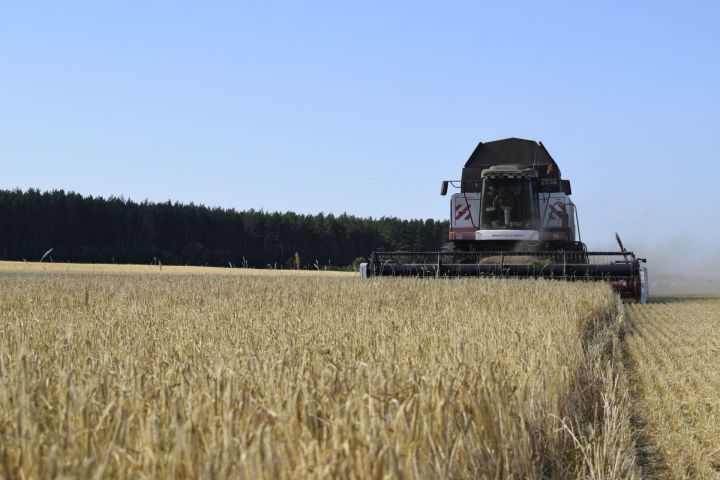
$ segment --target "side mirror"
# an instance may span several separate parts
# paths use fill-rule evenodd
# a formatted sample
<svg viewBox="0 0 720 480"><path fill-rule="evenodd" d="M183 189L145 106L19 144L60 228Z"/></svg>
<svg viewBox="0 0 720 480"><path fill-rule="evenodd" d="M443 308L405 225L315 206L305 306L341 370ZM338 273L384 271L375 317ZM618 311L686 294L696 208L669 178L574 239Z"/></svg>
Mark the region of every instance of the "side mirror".
<svg viewBox="0 0 720 480"><path fill-rule="evenodd" d="M441 190L441 196L445 196L447 194L448 186L448 181L442 181Z"/></svg>
<svg viewBox="0 0 720 480"><path fill-rule="evenodd" d="M567 195L571 195L572 193L571 184L569 180L561 180L561 186L563 193Z"/></svg>

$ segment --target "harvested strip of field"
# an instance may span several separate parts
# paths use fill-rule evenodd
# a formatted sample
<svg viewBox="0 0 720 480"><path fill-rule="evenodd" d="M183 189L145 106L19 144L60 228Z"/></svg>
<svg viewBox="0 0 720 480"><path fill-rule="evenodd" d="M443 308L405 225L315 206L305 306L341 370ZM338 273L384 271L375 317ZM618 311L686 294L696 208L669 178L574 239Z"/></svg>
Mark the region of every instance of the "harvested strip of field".
<svg viewBox="0 0 720 480"><path fill-rule="evenodd" d="M625 338L630 378L636 398L635 411L641 426L639 436L649 443L650 455L647 461L659 463L645 466L658 476L670 478L720 479L720 335L720 297L708 298L664 298L663 299L647 305L627 305L629 329Z"/></svg>
<svg viewBox="0 0 720 480"><path fill-rule="evenodd" d="M457 478L510 477L519 478L632 477L633 461L626 425L615 398L615 387L602 359L612 342L612 326L617 314L616 298L605 284L530 281L378 279L364 282L354 278L263 276L204 276L27 274L0 278L0 471L8 478L70 476L154 477L311 478Z"/></svg>

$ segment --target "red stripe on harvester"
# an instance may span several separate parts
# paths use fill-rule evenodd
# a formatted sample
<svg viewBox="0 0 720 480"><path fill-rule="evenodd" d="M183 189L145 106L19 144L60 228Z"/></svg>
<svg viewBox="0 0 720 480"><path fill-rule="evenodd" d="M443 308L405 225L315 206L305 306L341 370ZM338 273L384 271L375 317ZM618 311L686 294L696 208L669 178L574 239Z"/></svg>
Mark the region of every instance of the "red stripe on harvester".
<svg viewBox="0 0 720 480"><path fill-rule="evenodd" d="M455 220L460 220L463 216L468 215L470 215L469 206L470 205L465 205L463 209L457 210L455 218Z"/></svg>

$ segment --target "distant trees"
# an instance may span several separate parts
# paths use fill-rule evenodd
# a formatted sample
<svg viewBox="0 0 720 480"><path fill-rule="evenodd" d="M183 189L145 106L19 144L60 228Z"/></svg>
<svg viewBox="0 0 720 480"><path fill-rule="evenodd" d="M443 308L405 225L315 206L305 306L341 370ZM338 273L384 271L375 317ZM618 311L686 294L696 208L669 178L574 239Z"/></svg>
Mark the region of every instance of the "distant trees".
<svg viewBox="0 0 720 480"><path fill-rule="evenodd" d="M16 190L0 190L0 260L39 260L48 249L54 248L45 261L124 263L150 263L200 265L294 268L296 251L301 259L301 269L317 266L343 267L351 265L359 257L367 257L372 251L395 249L436 250L447 235L448 221L424 220L405 220L385 217L378 219L360 218L344 214L337 216L331 214L301 215L291 212L238 211L231 209L210 208L194 204L135 202L121 198L84 197L76 193L57 190L47 192L31 189L26 191Z"/></svg>

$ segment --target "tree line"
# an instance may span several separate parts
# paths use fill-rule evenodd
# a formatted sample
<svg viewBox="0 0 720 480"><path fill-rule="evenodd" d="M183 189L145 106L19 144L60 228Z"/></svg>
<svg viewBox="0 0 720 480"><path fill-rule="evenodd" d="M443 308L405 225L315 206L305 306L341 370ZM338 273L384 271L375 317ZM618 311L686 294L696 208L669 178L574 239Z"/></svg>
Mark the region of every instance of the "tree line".
<svg viewBox="0 0 720 480"><path fill-rule="evenodd" d="M51 249L44 261L100 263L123 263L252 267L294 268L298 258L301 268L333 268L349 266L377 250L436 250L447 237L448 221L431 220L405 220L387 217L377 219L331 214L304 215L291 212L273 212L211 208L195 204L140 202L114 197L107 198L87 196L61 190L42 192L36 189L23 190L0 190L0 259L38 261Z"/></svg>

